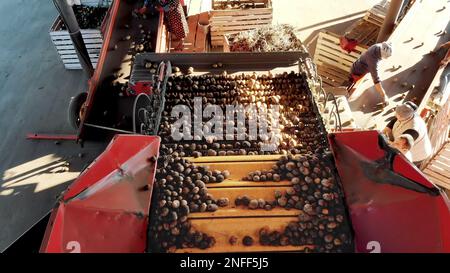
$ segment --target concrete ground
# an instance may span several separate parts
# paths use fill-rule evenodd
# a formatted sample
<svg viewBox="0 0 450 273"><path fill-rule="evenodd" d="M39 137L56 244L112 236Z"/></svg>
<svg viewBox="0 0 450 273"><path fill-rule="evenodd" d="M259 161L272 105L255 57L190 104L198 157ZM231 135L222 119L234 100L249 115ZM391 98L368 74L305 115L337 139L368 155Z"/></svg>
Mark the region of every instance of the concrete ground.
<svg viewBox="0 0 450 273"><path fill-rule="evenodd" d="M368 128L382 130L393 117L395 106L409 100L413 101L419 105L428 91L436 87L430 85L435 77L441 78L450 73L450 66L445 70L439 70L439 63L446 54L446 50L440 50L433 54L429 53L438 49L441 44L449 41L450 21L450 6L447 0L416 2L388 40L394 45L393 57L381 62L379 70L383 86L390 100L389 106L383 109L375 105L380 102L381 98L374 89L373 82L369 74L365 76L357 86L349 101L353 114L360 128ZM438 35L443 31L446 35ZM429 20L432 14L433 19Z"/></svg>
<svg viewBox="0 0 450 273"><path fill-rule="evenodd" d="M71 142L63 142L58 146L52 141L31 141L24 138L30 132L61 134L75 134L66 123L66 111L70 97L86 90L87 80L81 71L67 71L60 60L48 34L49 29L57 13L51 1L31 0L1 0L0 5L0 98L0 129L1 133L0 152L0 252L5 249L53 207L56 198L77 176L82 168L96 157L105 148L103 143L89 143L83 148ZM379 0L321 0L311 1L273 0L274 14L274 22L294 24L299 30L300 36L306 43L313 45L315 36L320 29L345 29L351 21L362 16L365 11Z"/></svg>
<svg viewBox="0 0 450 273"><path fill-rule="evenodd" d="M87 85L86 77L79 71L66 71L50 40L48 31L57 13L51 1L3 0L0 3L0 84L0 209L0 251L2 251L53 207L56 197L77 177L80 170L103 150L103 144L88 143L83 150L73 142L63 142L58 146L52 141L31 141L24 138L30 132L61 134L75 134L66 123L66 111L70 97L84 90ZM82 158L77 157L79 153L83 154ZM67 172L67 161L70 165Z"/></svg>

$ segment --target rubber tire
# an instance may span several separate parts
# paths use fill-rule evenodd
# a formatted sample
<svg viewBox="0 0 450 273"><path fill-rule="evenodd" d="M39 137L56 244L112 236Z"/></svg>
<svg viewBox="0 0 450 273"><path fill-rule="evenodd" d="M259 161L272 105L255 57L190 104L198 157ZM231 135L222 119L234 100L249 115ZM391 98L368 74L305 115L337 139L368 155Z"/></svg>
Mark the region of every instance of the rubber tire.
<svg viewBox="0 0 450 273"><path fill-rule="evenodd" d="M72 97L69 103L68 112L67 116L68 122L71 127L72 128L76 130L79 128L80 122L79 116L80 110L83 104L86 101L88 93L84 92L82 93L81 93L76 96Z"/></svg>

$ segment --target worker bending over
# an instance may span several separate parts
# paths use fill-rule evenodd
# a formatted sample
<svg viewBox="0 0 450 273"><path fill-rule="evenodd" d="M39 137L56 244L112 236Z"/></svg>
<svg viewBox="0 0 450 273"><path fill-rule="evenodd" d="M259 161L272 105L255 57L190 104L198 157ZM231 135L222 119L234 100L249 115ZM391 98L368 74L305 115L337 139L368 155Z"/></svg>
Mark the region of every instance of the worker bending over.
<svg viewBox="0 0 450 273"><path fill-rule="evenodd" d="M389 102L385 91L381 84L381 80L379 74L379 63L382 59L386 59L392 56L393 49L391 42L384 42L373 45L356 60L353 64L351 68L349 79L350 83L347 89L349 97L350 97L354 89L353 88L356 82L362 78L368 73L370 73L374 82L376 91L379 93L383 100L382 104L384 108Z"/></svg>
<svg viewBox="0 0 450 273"><path fill-rule="evenodd" d="M418 107L412 102L408 101L403 104L396 107L395 112L395 118L389 122L389 123L383 131L394 143L402 136L406 135L410 135L414 141L413 145L410 149L412 162L419 168L422 162L430 157L432 153L432 146L428 134L426 124L422 118L416 113Z"/></svg>

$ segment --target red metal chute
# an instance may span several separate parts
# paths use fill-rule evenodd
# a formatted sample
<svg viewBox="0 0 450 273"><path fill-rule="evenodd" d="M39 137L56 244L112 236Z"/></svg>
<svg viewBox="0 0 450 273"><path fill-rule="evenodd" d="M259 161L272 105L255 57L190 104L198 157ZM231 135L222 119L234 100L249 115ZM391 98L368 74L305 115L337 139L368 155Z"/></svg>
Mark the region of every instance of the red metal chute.
<svg viewBox="0 0 450 273"><path fill-rule="evenodd" d="M384 140L377 131L331 133L329 137L339 174L341 178L350 215L355 235L356 252L450 252L450 203L446 195L431 183L417 168L401 155L387 146Z"/></svg>
<svg viewBox="0 0 450 273"><path fill-rule="evenodd" d="M77 253L105 253L109 252L124 253L135 253L144 252L146 248L148 223L152 189L156 168L156 163L154 159L158 156L160 138L154 136L118 135L113 140L102 155L87 168L65 193L52 213L40 251L47 253L63 253L68 252Z"/></svg>

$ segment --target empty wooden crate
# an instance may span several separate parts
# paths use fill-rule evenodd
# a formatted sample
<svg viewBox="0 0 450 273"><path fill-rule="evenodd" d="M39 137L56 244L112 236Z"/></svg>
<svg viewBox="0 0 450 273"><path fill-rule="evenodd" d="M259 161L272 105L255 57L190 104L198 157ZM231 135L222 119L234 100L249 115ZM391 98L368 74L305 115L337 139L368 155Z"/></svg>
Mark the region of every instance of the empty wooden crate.
<svg viewBox="0 0 450 273"><path fill-rule="evenodd" d="M64 29L62 19L59 15L53 23L49 32L52 41L66 69L80 69L82 68L71 39L68 30ZM81 33L90 57L92 63L95 69L97 64L103 42L102 34L100 29L81 29ZM111 6L112 0L82 0L81 4L85 6L100 7L106 7Z"/></svg>
<svg viewBox="0 0 450 273"><path fill-rule="evenodd" d="M238 1L222 0L213 0L212 4L213 8L210 19L211 33L211 45L215 47L224 45L224 34L230 34L237 33L242 31L254 29L261 26L267 25L272 23L273 15L273 11L271 3L271 0L242 0Z"/></svg>

